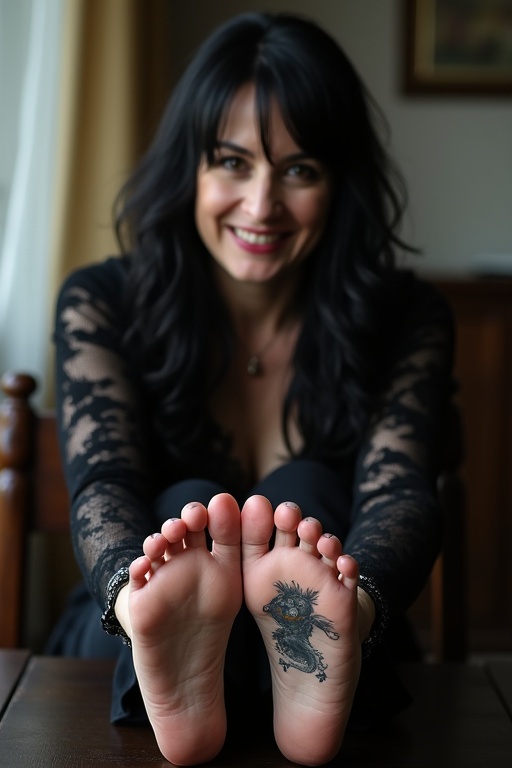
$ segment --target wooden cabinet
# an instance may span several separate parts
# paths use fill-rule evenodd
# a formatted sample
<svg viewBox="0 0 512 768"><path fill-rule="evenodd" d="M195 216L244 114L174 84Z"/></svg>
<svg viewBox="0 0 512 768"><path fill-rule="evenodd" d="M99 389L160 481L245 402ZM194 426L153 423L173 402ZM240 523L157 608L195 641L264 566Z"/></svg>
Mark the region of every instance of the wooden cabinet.
<svg viewBox="0 0 512 768"><path fill-rule="evenodd" d="M469 652L512 652L512 279L506 277L492 278L453 278L427 276L450 302L456 318L457 338L455 374L459 383L459 399L464 425L466 454L462 472L467 492L467 532Z"/></svg>

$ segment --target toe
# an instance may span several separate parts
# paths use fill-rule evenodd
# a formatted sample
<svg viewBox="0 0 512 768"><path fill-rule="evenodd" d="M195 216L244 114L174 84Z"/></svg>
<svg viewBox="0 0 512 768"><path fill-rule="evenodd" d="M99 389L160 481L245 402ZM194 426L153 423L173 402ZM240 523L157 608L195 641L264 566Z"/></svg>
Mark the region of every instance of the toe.
<svg viewBox="0 0 512 768"><path fill-rule="evenodd" d="M275 544L276 547L286 546L291 547L295 547L297 543L297 530L302 518L302 514L298 505L292 502L285 502L277 506L275 513L274 520L276 529Z"/></svg>
<svg viewBox="0 0 512 768"><path fill-rule="evenodd" d="M170 518L164 522L161 529L163 535L169 544L181 543L187 531L187 527L185 521L179 518Z"/></svg>
<svg viewBox="0 0 512 768"><path fill-rule="evenodd" d="M359 567L357 561L349 555L343 555L337 558L337 565L340 575L340 581L343 581L344 585L352 589L356 589L359 577Z"/></svg>
<svg viewBox="0 0 512 768"><path fill-rule="evenodd" d="M206 538L205 531L208 520L208 513L206 508L203 504L196 502L191 502L183 507L181 514L181 520L185 522L187 530L184 539L186 547L190 548L201 547L206 547Z"/></svg>
<svg viewBox="0 0 512 768"><path fill-rule="evenodd" d="M337 561L342 554L342 545L340 539L331 533L325 533L317 540L317 548L320 555L321 555L324 562L331 567L337 569Z"/></svg>
<svg viewBox="0 0 512 768"><path fill-rule="evenodd" d="M154 533L146 538L143 544L143 550L145 555L152 560L163 557L165 554L168 543L167 538L160 533Z"/></svg>
<svg viewBox="0 0 512 768"><path fill-rule="evenodd" d="M322 535L322 527L319 521L314 518L309 517L301 520L298 526L297 531L299 538L299 543L300 549L315 556L319 556L317 547L317 543Z"/></svg>
<svg viewBox="0 0 512 768"><path fill-rule="evenodd" d="M147 580L146 576L151 569L151 562L149 558L145 556L141 556L131 563L129 569L130 580L129 582L131 591L135 591L141 589L147 584Z"/></svg>
<svg viewBox="0 0 512 768"><path fill-rule="evenodd" d="M267 498L259 495L255 495L248 498L241 511L241 524L242 554L244 561L248 562L254 558L259 558L269 551L269 543L274 530L274 514L272 506Z"/></svg>
<svg viewBox="0 0 512 768"><path fill-rule="evenodd" d="M208 530L215 545L239 546L240 542L241 532L240 509L234 497L226 493L221 493L213 497L208 506Z"/></svg>

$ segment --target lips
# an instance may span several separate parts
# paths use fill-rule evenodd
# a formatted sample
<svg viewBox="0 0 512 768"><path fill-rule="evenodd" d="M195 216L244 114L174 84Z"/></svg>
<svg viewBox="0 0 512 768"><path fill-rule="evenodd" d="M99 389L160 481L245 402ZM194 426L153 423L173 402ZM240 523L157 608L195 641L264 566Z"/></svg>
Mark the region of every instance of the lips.
<svg viewBox="0 0 512 768"><path fill-rule="evenodd" d="M239 248L249 253L262 255L275 253L282 248L283 244L287 241L292 232L260 232L235 226L231 226L230 229Z"/></svg>
<svg viewBox="0 0 512 768"><path fill-rule="evenodd" d="M271 233L263 234L233 226L233 231L236 237L246 243L253 245L265 246L266 245L272 245L278 242L283 236L282 234Z"/></svg>

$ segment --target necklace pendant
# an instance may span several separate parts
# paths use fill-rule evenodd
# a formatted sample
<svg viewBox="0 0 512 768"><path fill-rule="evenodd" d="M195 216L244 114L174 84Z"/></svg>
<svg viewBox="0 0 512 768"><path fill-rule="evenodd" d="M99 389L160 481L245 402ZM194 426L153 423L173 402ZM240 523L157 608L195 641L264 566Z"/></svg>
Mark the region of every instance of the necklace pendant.
<svg viewBox="0 0 512 768"><path fill-rule="evenodd" d="M261 364L258 355L252 355L249 359L247 363L247 372L249 376L257 376L261 371Z"/></svg>

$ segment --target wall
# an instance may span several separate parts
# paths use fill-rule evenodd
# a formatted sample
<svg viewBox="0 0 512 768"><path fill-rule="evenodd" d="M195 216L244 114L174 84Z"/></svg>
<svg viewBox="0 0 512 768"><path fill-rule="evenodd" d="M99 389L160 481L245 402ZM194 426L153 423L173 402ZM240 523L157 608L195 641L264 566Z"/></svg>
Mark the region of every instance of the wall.
<svg viewBox="0 0 512 768"><path fill-rule="evenodd" d="M401 91L403 54L404 0L297 0L290 2L279 0L190 0L185 3L173 0L171 40L177 68L210 30L225 18L246 10L286 10L308 15L330 31L343 46L388 118L392 134L392 150L406 176L410 193L410 208L403 232L424 251L417 264L421 271L459 273L471 271L482 254L508 254L512 273L512 97L468 97L406 96Z"/></svg>

